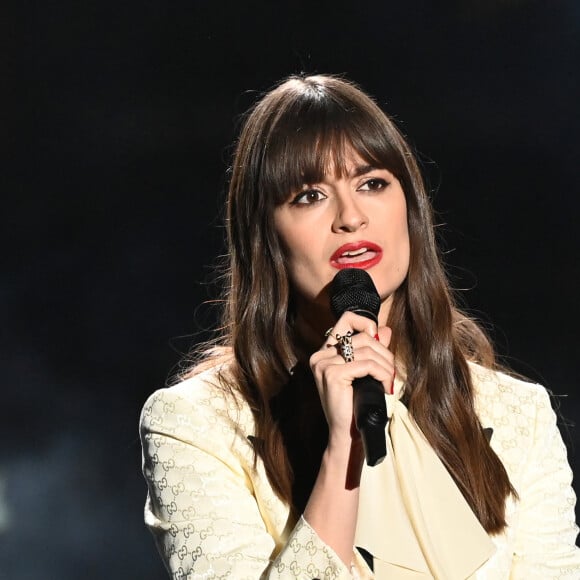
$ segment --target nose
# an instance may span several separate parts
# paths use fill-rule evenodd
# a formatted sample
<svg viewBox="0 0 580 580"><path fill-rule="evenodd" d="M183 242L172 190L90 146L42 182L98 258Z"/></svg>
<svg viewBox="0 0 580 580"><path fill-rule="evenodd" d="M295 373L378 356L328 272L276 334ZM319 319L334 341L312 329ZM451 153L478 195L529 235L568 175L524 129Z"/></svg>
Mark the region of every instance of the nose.
<svg viewBox="0 0 580 580"><path fill-rule="evenodd" d="M360 204L350 193L341 197L338 200L336 215L333 224L333 230L335 233L346 232L354 232L368 225L369 219Z"/></svg>

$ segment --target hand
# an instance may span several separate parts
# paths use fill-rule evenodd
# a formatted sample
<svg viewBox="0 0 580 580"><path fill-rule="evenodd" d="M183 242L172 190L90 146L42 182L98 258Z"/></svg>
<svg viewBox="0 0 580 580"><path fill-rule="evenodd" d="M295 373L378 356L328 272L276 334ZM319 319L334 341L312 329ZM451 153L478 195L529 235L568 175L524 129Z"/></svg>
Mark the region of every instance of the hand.
<svg viewBox="0 0 580 580"><path fill-rule="evenodd" d="M370 375L382 383L386 393L390 391L394 375L394 355L387 349L391 338L391 329L387 327L378 328L373 321L352 312L345 312L337 322L328 338L319 350L312 355L310 363L329 428L329 447L334 446L349 450L355 439L358 444L359 436L354 426L352 381L356 378L360 378ZM347 363L338 349L336 335L344 336L349 331L356 333L352 338L354 360Z"/></svg>

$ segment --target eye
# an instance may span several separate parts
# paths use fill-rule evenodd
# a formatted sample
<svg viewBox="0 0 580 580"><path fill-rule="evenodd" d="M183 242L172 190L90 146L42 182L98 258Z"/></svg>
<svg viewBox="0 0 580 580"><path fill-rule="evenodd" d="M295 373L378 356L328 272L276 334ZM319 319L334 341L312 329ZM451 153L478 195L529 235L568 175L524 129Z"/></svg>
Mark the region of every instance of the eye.
<svg viewBox="0 0 580 580"><path fill-rule="evenodd" d="M293 205L310 205L326 199L327 196L318 190L314 189L309 189L301 192L294 197L290 203Z"/></svg>
<svg viewBox="0 0 580 580"><path fill-rule="evenodd" d="M357 189L360 191L381 191L386 188L390 184L386 179L373 177L364 181L362 185Z"/></svg>

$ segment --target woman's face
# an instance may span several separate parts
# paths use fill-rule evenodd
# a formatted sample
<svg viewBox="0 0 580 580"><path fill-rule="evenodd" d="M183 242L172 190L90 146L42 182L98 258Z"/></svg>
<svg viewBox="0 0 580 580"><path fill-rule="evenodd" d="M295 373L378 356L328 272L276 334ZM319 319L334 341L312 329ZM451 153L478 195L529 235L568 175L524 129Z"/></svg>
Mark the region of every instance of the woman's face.
<svg viewBox="0 0 580 580"><path fill-rule="evenodd" d="M348 158L345 177L336 176L331 170L320 183L306 184L301 191L293 193L274 213L275 226L285 252L289 276L296 294L298 308L309 308L317 304L323 309L321 313L328 310L328 297L324 290L340 269L351 267L366 269L371 276L382 300L379 322L385 324L393 294L405 279L409 264L410 249L405 196L398 180L387 170L370 167L352 150Z"/></svg>

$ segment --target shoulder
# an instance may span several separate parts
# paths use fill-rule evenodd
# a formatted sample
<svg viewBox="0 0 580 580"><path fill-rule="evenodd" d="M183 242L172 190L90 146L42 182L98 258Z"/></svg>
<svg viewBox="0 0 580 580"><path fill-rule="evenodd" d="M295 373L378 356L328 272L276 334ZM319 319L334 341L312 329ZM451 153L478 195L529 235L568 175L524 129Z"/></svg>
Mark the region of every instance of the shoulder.
<svg viewBox="0 0 580 580"><path fill-rule="evenodd" d="M509 375L503 372L483 367L473 363L469 364L474 390L474 398L477 412L480 418L499 419L508 415L517 415L537 419L539 414L544 414L552 410L549 394L545 388L541 385L523 380Z"/></svg>
<svg viewBox="0 0 580 580"><path fill-rule="evenodd" d="M172 432L211 426L223 431L250 429L253 422L251 412L247 403L236 389L226 368L217 366L194 375L170 387L160 389L151 394L146 401L141 412L140 423L141 430L154 430L158 427L162 427L164 432Z"/></svg>
<svg viewBox="0 0 580 580"><path fill-rule="evenodd" d="M556 429L556 416L552 408L550 396L543 386L516 378L499 371L485 368L475 364L470 364L471 375L474 389L474 400L476 412L483 427L492 429L491 445L506 467L511 475L520 471L528 460L534 446L547 433Z"/></svg>

